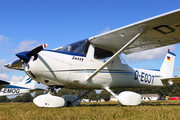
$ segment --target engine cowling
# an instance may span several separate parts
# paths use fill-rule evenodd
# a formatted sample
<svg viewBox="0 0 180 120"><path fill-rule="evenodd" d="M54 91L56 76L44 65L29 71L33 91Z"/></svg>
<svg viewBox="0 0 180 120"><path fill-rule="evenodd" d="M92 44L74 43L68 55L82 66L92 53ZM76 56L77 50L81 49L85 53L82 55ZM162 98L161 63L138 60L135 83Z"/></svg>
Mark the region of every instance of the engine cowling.
<svg viewBox="0 0 180 120"><path fill-rule="evenodd" d="M117 97L118 101L123 105L126 105L133 106L141 104L141 95L137 93L130 91L123 91L125 92L121 92Z"/></svg>

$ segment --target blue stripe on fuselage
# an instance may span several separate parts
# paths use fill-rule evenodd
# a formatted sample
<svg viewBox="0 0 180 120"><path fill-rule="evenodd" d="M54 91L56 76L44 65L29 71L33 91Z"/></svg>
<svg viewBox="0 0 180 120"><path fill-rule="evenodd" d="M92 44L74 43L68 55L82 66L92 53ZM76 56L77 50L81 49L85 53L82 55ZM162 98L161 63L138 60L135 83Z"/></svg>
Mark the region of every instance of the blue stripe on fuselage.
<svg viewBox="0 0 180 120"><path fill-rule="evenodd" d="M56 70L52 72L67 72L67 71L71 72L84 73L95 73L93 72L97 69L73 69L69 70ZM134 72L119 70L109 70L105 69L107 70L102 70L98 73L121 73L130 74L134 74ZM48 71L51 72L53 71Z"/></svg>
<svg viewBox="0 0 180 120"><path fill-rule="evenodd" d="M64 54L78 56L85 57L87 56L79 53L68 51L64 51L50 50L45 49L42 51L46 51L59 53Z"/></svg>
<svg viewBox="0 0 180 120"><path fill-rule="evenodd" d="M16 86L12 85L10 85L3 88L17 88L24 89L28 89L30 88Z"/></svg>

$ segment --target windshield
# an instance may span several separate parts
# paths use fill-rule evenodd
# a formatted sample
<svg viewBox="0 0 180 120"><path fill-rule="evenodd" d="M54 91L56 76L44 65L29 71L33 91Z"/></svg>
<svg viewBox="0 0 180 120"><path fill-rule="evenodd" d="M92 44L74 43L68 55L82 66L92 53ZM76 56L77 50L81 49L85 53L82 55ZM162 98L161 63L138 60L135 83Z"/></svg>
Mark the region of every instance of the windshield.
<svg viewBox="0 0 180 120"><path fill-rule="evenodd" d="M85 55L86 55L89 44L90 43L86 40L85 40L78 42L74 43L64 46L63 47L61 50L62 51L66 51L78 53Z"/></svg>

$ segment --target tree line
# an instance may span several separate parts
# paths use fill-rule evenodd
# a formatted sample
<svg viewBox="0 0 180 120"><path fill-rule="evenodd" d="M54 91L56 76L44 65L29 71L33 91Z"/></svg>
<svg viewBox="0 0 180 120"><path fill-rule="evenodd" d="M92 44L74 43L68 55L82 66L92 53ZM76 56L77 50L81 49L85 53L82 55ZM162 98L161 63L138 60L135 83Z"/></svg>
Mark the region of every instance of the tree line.
<svg viewBox="0 0 180 120"><path fill-rule="evenodd" d="M124 91L133 91L140 94L157 94L161 97L172 96L179 96L180 98L180 83L174 83L173 85L166 87L159 87L141 88L133 88L113 89L113 92L116 94L118 94ZM4 96L0 97L0 102L32 102L35 97L38 97L36 96L49 92L47 91L43 91L45 92L39 91L38 91L34 93L34 96L33 96L29 93L24 94L21 96L17 96L14 98L9 99L7 96ZM97 92L94 90L93 90L83 97L84 99L95 100L97 101L103 99L106 101L109 101L110 97L110 93L105 90L103 90L99 93L95 93ZM87 91L85 90L76 90L72 89L62 88L57 91L55 95L57 96L68 95L68 94L70 95L77 96L77 97L81 95Z"/></svg>

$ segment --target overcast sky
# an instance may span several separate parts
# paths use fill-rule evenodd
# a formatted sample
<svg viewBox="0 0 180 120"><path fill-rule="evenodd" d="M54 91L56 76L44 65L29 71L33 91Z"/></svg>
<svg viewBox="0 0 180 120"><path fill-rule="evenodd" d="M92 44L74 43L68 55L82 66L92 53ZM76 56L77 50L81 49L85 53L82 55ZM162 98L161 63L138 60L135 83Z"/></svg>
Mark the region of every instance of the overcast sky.
<svg viewBox="0 0 180 120"><path fill-rule="evenodd" d="M179 0L112 0L45 0L0 0L0 68L0 79L7 80L21 81L26 75L23 71L7 70L9 69L4 68L4 64L9 63L18 58L14 55L18 52L26 50L30 50L39 45L44 43L48 43L47 49L52 49L74 42L88 38L92 36L130 24L141 20L174 10L179 8L180 2ZM130 66L137 68L160 69L160 68L168 49L170 48L172 52L176 53L176 58L174 75L180 76L180 63L178 62L180 59L180 48L179 44L153 50L147 51L140 54L138 53L132 54L127 56L123 55L127 61Z"/></svg>

